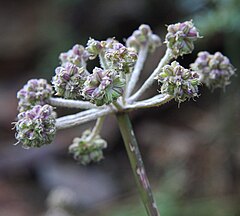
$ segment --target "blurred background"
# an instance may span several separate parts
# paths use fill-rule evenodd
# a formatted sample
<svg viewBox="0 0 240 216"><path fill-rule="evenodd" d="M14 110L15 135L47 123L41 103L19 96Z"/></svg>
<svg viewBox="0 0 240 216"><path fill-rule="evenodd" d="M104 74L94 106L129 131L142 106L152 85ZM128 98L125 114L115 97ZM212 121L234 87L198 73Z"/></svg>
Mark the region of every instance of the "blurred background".
<svg viewBox="0 0 240 216"><path fill-rule="evenodd" d="M114 36L121 42L143 23L149 24L155 33L159 34L163 40L166 33L165 25L192 19L203 37L197 41L193 54L178 59L185 68L194 61L199 51L207 50L211 53L218 51L229 57L236 68L240 68L240 0L174 0L170 1L158 0L70 0L44 0L40 1L20 0L0 1L0 152L0 216L90 216L94 215L107 216L146 215L139 199L122 140L114 116L108 117L102 132L102 137L108 141L108 148L105 152L105 161L85 167L77 164L67 152L68 147L74 137L78 136L93 123L58 132L53 144L37 149L23 150L20 145L16 146L11 123L17 114L16 92L31 78L45 78L50 82L56 67L59 63L58 57L59 53L67 50L77 43L85 45L89 37L101 40ZM177 103L172 102L162 107L132 112L131 117L148 173L162 216L240 216L240 210L240 130L240 93L239 89L240 75L232 78L232 83L225 91L219 90L212 92L201 86L201 96L194 101L184 102L179 109ZM140 83L152 72L165 50L164 45L148 57ZM75 110L57 109L59 115L77 112ZM157 94L157 83L148 93L145 97Z"/></svg>

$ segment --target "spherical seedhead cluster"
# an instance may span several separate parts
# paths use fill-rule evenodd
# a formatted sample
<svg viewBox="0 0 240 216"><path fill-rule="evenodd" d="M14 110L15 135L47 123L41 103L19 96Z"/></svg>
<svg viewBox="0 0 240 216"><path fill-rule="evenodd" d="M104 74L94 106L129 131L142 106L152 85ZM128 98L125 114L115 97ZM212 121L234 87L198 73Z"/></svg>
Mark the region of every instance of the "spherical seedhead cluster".
<svg viewBox="0 0 240 216"><path fill-rule="evenodd" d="M139 27L139 29L134 31L132 35L127 39L126 43L127 47L132 47L136 49L138 52L139 48L148 44L150 53L151 52L154 52L157 47L161 46L161 40L159 36L155 34L153 34L151 29L149 25L143 24Z"/></svg>
<svg viewBox="0 0 240 216"><path fill-rule="evenodd" d="M59 57L60 61L61 61L61 65L63 66L68 63L71 63L79 67L85 67L86 65L86 61L88 60L89 56L88 52L86 51L82 45L75 44L69 51L61 53Z"/></svg>
<svg viewBox="0 0 240 216"><path fill-rule="evenodd" d="M19 101L18 104L18 108L19 112L22 112L31 109L33 106L38 105L44 105L46 102L51 96L53 92L51 85L49 85L45 79L30 79L24 86L24 87L17 92L17 97Z"/></svg>
<svg viewBox="0 0 240 216"><path fill-rule="evenodd" d="M90 130L86 130L83 134L81 138L78 138L78 137L74 139L72 144L69 147L69 151L77 161L84 165L88 164L91 162L98 162L103 159L103 148L104 150L107 146L107 142L104 140L98 135L96 136L91 140L88 139L91 132Z"/></svg>
<svg viewBox="0 0 240 216"><path fill-rule="evenodd" d="M168 32L165 39L165 43L166 43L168 48L172 50L172 55L176 58L185 54L188 54L192 52L194 48L194 41L196 41L199 37L200 39L199 33L194 25L192 21L186 21L186 22L169 25L167 29L169 31Z"/></svg>
<svg viewBox="0 0 240 216"><path fill-rule="evenodd" d="M36 105L31 109L21 113L18 116L18 120L15 124L16 132L16 138L18 141L22 143L24 148L37 147L41 147L42 145L49 144L53 141L56 131L55 123L56 121L56 113L54 112L52 107L48 105L40 106L41 105Z"/></svg>
<svg viewBox="0 0 240 216"><path fill-rule="evenodd" d="M82 88L87 76L85 69L82 67L80 68L73 64L69 63L68 63L63 67L64 66L57 67L55 71L56 75L53 77L52 82L56 92L56 95L59 96L69 99L77 99L81 98L81 92Z"/></svg>
<svg viewBox="0 0 240 216"><path fill-rule="evenodd" d="M235 70L233 66L230 62L228 58L224 56L219 52L217 52L213 55L212 55L205 51L206 52L200 52L198 53L198 57L193 64L189 66L194 70L196 70L199 74L201 82L205 84L211 89L219 88L223 88L229 84L230 84L230 80L231 76L235 74Z"/></svg>
<svg viewBox="0 0 240 216"><path fill-rule="evenodd" d="M112 70L104 70L100 68L95 67L92 74L87 77L87 79L84 84L83 93L84 97L94 103L98 106L104 105L105 104L109 104L114 101L123 94L123 89L125 84L125 80L121 78L119 74L116 71Z"/></svg>
<svg viewBox="0 0 240 216"><path fill-rule="evenodd" d="M107 67L110 69L116 70L119 74L120 73L122 72L126 74L131 72L136 62L137 58L137 54L135 50L134 49L125 47L125 46L114 39L109 39L101 44L105 47L104 56L106 60Z"/></svg>
<svg viewBox="0 0 240 216"><path fill-rule="evenodd" d="M163 67L161 72L157 77L158 81L161 85L161 90L160 88L161 93L166 93L174 97L176 101L180 102L184 102L185 100L193 98L198 95L198 85L200 84L199 77L197 73L188 69L183 68L178 62L175 61L170 64L172 65L167 65Z"/></svg>

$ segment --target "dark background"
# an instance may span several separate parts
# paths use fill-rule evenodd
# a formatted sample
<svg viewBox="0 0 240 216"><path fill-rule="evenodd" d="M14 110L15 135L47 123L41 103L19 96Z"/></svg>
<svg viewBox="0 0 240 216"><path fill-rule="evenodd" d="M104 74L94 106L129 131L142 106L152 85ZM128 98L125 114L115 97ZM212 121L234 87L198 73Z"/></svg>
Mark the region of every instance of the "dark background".
<svg viewBox="0 0 240 216"><path fill-rule="evenodd" d="M102 132L102 137L108 141L108 148L105 152L105 160L98 164L85 167L77 164L67 152L68 146L74 137L81 135L82 131L93 124L89 124L59 132L53 144L39 149L24 150L20 146L12 146L16 141L11 127L17 113L16 92L31 78L46 78L50 83L55 67L59 64L58 53L68 50L76 43L85 45L89 37L101 40L114 36L121 42L143 23L149 24L152 28L163 40L166 33L166 24L193 19L203 38L196 42L194 53L178 59L185 68L196 58L198 51L207 50L212 53L218 51L229 57L236 68L240 68L240 21L240 0L174 0L170 1L156 0L71 0L44 0L40 1L20 0L0 1L0 6L0 157L0 216L20 216L45 215L49 216L90 215L144 215L144 210L140 203L131 171L118 128L114 116L108 117ZM225 91L219 90L212 92L201 86L201 96L194 101L184 102L179 109L177 103L172 102L160 108L137 111L130 114L147 169L162 215L236 216L240 215L239 201L240 189L240 158L239 133L240 108L239 75L231 79L232 83ZM165 49L164 45L153 54L149 55L140 84L156 66ZM76 110L58 109L59 115L76 112ZM157 84L148 92L149 96L157 93ZM62 206L63 200L67 205Z"/></svg>

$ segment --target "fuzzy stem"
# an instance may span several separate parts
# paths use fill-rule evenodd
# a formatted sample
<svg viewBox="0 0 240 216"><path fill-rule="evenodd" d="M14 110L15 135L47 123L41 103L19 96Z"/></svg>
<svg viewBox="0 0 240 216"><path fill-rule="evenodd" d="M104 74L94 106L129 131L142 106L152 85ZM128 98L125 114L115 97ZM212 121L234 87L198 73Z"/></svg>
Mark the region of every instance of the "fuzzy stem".
<svg viewBox="0 0 240 216"><path fill-rule="evenodd" d="M134 89L134 88L136 84L139 79L140 74L143 68L146 58L147 58L148 50L149 47L147 43L145 46L141 47L138 56L138 58L133 71L126 89L125 98L128 98L131 94Z"/></svg>
<svg viewBox="0 0 240 216"><path fill-rule="evenodd" d="M51 97L48 101L49 104L53 106L65 107L70 108L89 109L93 108L97 108L96 105L93 104L87 101L74 100L59 98L55 98Z"/></svg>
<svg viewBox="0 0 240 216"><path fill-rule="evenodd" d="M133 130L130 120L127 114L125 113L120 113L116 115L120 129L125 145L128 155L132 169L139 191L141 198L147 212L148 216L160 216L160 213L158 211L152 192L145 170L141 155L138 146Z"/></svg>
<svg viewBox="0 0 240 216"><path fill-rule="evenodd" d="M56 121L56 126L57 130L73 127L96 119L103 116L113 113L117 110L115 110L110 107L106 107L105 109L94 110L94 109L90 111L94 111L84 115L82 114L83 112L58 118ZM88 112L91 110L88 110L84 112Z"/></svg>
<svg viewBox="0 0 240 216"><path fill-rule="evenodd" d="M146 108L157 107L162 105L168 102L174 98L173 96L166 94L159 94L161 95L157 95L149 99L144 100L136 102L131 104L126 104L128 105L124 106L124 110L129 111L135 110L138 109Z"/></svg>
<svg viewBox="0 0 240 216"><path fill-rule="evenodd" d="M99 134L103 125L105 118L105 116L100 117L98 118L96 123L93 129L92 130L90 135L88 136L87 141L90 142Z"/></svg>
<svg viewBox="0 0 240 216"><path fill-rule="evenodd" d="M65 121L69 121L70 119L73 120L77 117L75 116L80 117L82 117L96 113L98 110L99 109L90 109L88 110L82 111L76 114L70 115L65 116L57 118L57 121L61 122Z"/></svg>
<svg viewBox="0 0 240 216"><path fill-rule="evenodd" d="M169 63L169 62L172 58L172 54L170 49L167 49L165 54L164 56L159 63L157 67L149 77L143 84L139 90L132 96L129 99L130 102L135 101L152 85L155 79L154 79L159 72L161 71L162 67Z"/></svg>
<svg viewBox="0 0 240 216"><path fill-rule="evenodd" d="M108 69L107 63L105 58L104 55L104 51L101 51L99 54L99 58L101 67L106 70L107 69Z"/></svg>

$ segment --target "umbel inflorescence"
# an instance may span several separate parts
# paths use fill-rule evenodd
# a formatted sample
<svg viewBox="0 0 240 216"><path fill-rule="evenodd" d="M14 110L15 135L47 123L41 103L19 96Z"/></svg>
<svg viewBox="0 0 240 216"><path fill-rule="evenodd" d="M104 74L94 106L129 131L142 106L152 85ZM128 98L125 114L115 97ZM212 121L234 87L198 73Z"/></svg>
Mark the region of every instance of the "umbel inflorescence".
<svg viewBox="0 0 240 216"><path fill-rule="evenodd" d="M135 109L159 106L164 104L173 99L179 103L199 96L199 85L204 84L211 89L224 88L230 83L230 79L235 70L228 58L219 53L211 54L205 51L199 53L195 62L191 64L189 69L183 67L175 60L180 56L191 53L194 48L194 42L201 36L191 20L186 22L169 25L164 43L167 48L165 54L154 71L138 90L133 93L148 54L155 52L157 47L162 45L160 37L153 33L148 25L143 24L127 39L125 44L121 43L114 38L101 41L90 38L85 47L81 45L74 45L69 51L59 54L60 64L55 70L51 84L43 79L32 79L17 93L19 114L15 123L16 133L16 138L25 148L40 147L53 141L56 131L62 129L78 125L97 119L97 123L93 129L85 131L82 136L75 138L69 148L75 159L84 165L94 161L100 161L103 157L102 150L107 147L107 143L99 135L105 116L112 113L127 112ZM80 112L72 115L56 118L55 106L79 108ZM138 101L141 96L155 81L159 84L158 94L149 99ZM88 61L99 58L99 63L92 71L88 70Z"/></svg>
<svg viewBox="0 0 240 216"><path fill-rule="evenodd" d="M173 24L168 26L164 44L166 44L166 52L155 69L140 87L139 90L135 88L141 74L146 59L149 54L156 52L157 48L162 45L160 37L152 32L151 28L147 25L143 24L127 39L125 45L113 38L101 41L90 38L85 47L81 45L74 45L69 51L59 54L60 64L55 70L51 84L43 79L32 79L17 93L19 113L15 125L17 143L21 143L24 148L40 147L53 142L57 130L71 127L95 120L96 124L92 129L88 129L79 137L74 138L69 147L69 151L78 162L84 165L94 162L98 162L103 159L103 151L107 146L107 142L101 138L100 133L106 115L112 114L116 115L125 146L142 201L149 216L160 216L155 202L152 193L135 136L127 113L136 109L160 106L174 99L178 104L199 96L199 86L204 84L212 90L216 88L225 88L230 82L230 78L236 71L227 57L218 52L211 54L205 51L199 53L194 63L190 64L190 68L185 68L177 62L177 57L192 53L194 46L194 42L201 37L192 20L181 23ZM78 113L57 118L56 110L57 106L80 109ZM159 89L156 89L156 95L147 99L139 100L145 91L151 87L154 82L159 83ZM89 72L88 62L94 59L99 59L99 64L95 66L93 70Z"/></svg>

